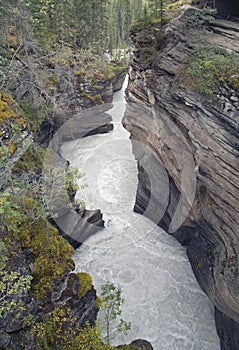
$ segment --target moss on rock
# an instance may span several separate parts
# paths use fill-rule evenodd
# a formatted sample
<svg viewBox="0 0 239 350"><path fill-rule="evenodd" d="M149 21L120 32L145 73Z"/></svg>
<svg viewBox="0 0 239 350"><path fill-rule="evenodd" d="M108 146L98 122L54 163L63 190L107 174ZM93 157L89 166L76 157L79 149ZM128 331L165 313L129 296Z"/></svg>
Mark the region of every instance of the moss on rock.
<svg viewBox="0 0 239 350"><path fill-rule="evenodd" d="M79 277L80 283L78 291L78 294L80 298L84 297L88 291L89 292L93 287L92 281L92 277L88 274L84 272L81 272L76 275Z"/></svg>
<svg viewBox="0 0 239 350"><path fill-rule="evenodd" d="M73 248L58 232L58 230L49 223L46 218L41 217L41 207L35 200L30 197L25 198L13 198L12 201L14 201L15 207L18 211L18 215L16 218L16 225L13 225L13 218L11 217L5 220L5 224L11 223L8 234L5 238L12 256L18 254L19 250L28 252L28 259L33 262L32 273L33 278L32 285L32 289L35 296L39 299L45 298L47 292L51 291L51 282L61 277L65 274L73 270L75 266L71 257L73 252Z"/></svg>
<svg viewBox="0 0 239 350"><path fill-rule="evenodd" d="M25 117L23 112L18 104L13 99L9 93L5 92L1 92L0 95L0 141L1 145L0 150L0 157L14 154L17 148L17 145L21 142L22 136L22 131L29 130L32 128L29 122Z"/></svg>
<svg viewBox="0 0 239 350"><path fill-rule="evenodd" d="M0 95L0 124L1 124L7 121L5 120L10 120L16 124L19 128L24 127L30 128L29 122L25 119L24 115L22 110L16 101L14 101L10 94L6 92L1 92Z"/></svg>

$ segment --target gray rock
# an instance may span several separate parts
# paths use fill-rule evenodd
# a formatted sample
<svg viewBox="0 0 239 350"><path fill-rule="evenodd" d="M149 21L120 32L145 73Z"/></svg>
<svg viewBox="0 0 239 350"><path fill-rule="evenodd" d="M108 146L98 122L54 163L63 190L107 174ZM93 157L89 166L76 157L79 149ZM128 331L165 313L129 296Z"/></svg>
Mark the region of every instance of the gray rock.
<svg viewBox="0 0 239 350"><path fill-rule="evenodd" d="M220 312L215 314L219 334L221 338L222 350L238 349L238 340L235 336L239 320L239 300L238 296L239 284L239 244L239 223L238 219L239 209L239 160L238 123L233 102L229 97L238 93L227 86L220 90L220 101L207 100L184 85L185 64L192 55L192 50L185 21L187 11L176 18L172 19L163 31L155 31L154 44L157 49L155 56L158 62L147 64L141 33L132 35L135 51L130 70L130 77L127 93L128 105L124 119L124 125L131 134L134 154L139 163L139 182L135 210L146 215L172 234L182 243L188 245L188 256L199 284ZM239 52L239 24L217 19L211 27L211 32L203 38L218 47ZM168 175L168 201L163 218L157 208L165 208L165 199L160 190L162 186L162 176L157 174L162 174L162 164ZM230 331L227 318L231 319L234 325ZM172 223L181 222L181 226L172 229ZM135 139L142 147L134 147ZM228 341L223 341L223 334L227 334ZM195 192L195 200L189 197Z"/></svg>
<svg viewBox="0 0 239 350"><path fill-rule="evenodd" d="M9 345L11 338L9 334L3 331L0 331L0 348L7 348L8 344Z"/></svg>
<svg viewBox="0 0 239 350"><path fill-rule="evenodd" d="M121 90L126 76L126 72L123 71L123 72L117 75L116 76L113 80L113 92L115 92Z"/></svg>
<svg viewBox="0 0 239 350"><path fill-rule="evenodd" d="M231 96L230 99L232 102L238 102L239 101L238 97L234 96Z"/></svg>
<svg viewBox="0 0 239 350"><path fill-rule="evenodd" d="M138 340L134 340L130 345L133 345L140 349L145 350L153 350L153 348L151 344L147 341L142 339L136 339Z"/></svg>
<svg viewBox="0 0 239 350"><path fill-rule="evenodd" d="M237 323L227 316L222 313L217 309L215 309L215 316L217 331L220 337L221 349L224 350L230 349L231 350L238 350L239 338L239 327L238 323Z"/></svg>
<svg viewBox="0 0 239 350"><path fill-rule="evenodd" d="M104 226L104 222L100 210L83 210L79 212L71 211L70 210L59 216L54 219L55 224L61 234L75 249L79 247L83 242L93 234L101 230Z"/></svg>

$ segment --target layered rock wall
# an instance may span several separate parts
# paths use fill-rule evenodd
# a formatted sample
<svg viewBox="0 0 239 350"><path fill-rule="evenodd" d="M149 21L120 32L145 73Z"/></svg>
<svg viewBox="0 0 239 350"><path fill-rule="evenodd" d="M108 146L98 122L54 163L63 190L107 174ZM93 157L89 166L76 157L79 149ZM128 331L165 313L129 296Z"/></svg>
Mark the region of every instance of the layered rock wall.
<svg viewBox="0 0 239 350"><path fill-rule="evenodd" d="M239 92L226 85L216 97L203 96L187 85L185 73L194 49L187 24L187 16L191 16L195 10L190 8L163 28L155 27L146 27L143 33L132 33L135 49L130 71L130 77L127 92L128 103L124 123L125 127L130 131L134 152L139 164L139 184L135 208L136 211L148 216L174 236L183 244L188 245L187 251L189 259L198 282L218 310L216 316L218 332L221 338L221 347L228 350L237 349L238 343L235 336L239 330L239 280L238 276L239 232L239 202L238 150ZM201 34L209 43L229 51L239 52L239 25L229 21L217 20L212 25L207 27L207 33Z"/></svg>

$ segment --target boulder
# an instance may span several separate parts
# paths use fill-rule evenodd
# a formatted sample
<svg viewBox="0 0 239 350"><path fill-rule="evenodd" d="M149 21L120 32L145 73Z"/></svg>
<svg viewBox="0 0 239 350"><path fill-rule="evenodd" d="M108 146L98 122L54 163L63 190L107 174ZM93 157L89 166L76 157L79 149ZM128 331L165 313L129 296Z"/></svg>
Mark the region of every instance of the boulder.
<svg viewBox="0 0 239 350"><path fill-rule="evenodd" d="M136 339L138 340L134 340L130 345L134 345L135 346L139 349L146 350L153 350L153 347L152 346L148 341L140 339Z"/></svg>

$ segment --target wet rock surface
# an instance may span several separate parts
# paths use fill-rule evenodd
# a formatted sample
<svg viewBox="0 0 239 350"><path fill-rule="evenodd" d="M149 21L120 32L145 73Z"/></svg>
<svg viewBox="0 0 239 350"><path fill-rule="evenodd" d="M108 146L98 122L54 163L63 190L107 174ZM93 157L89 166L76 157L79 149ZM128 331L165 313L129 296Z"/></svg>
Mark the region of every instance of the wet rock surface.
<svg viewBox="0 0 239 350"><path fill-rule="evenodd" d="M59 106L53 114L49 114L41 124L37 137L38 141L42 144L48 144L53 137L54 133L68 120L74 118L85 110L91 108L96 104L98 108L98 111L104 109L103 105L105 104L109 105L112 101L114 92L121 89L127 72L123 71L121 73L117 74L112 81L97 81L97 89L87 82L81 83L80 88L79 87L76 78L73 76L69 78L71 82L70 86L63 86L55 97ZM112 130L112 126L107 119L105 126L101 122L99 130L97 127L99 116L92 123L92 119L89 125L85 120L85 127L89 128L91 133L89 135L107 132ZM96 127L92 131L92 125Z"/></svg>
<svg viewBox="0 0 239 350"><path fill-rule="evenodd" d="M64 172L60 169L66 169L70 164L61 156L59 154L62 143L83 138L92 135L103 134L113 129L112 119L106 112L112 107L111 103L106 105L100 106L83 111L66 122L54 135L47 148L52 152L53 157L45 160L43 174L48 174L50 169L58 169L62 176L62 180L58 180L54 186L50 186L47 196L47 201L49 209L53 218L52 222L58 229L61 233L63 237L67 239L70 244L75 248L79 247L87 238L104 227L104 222L102 218L102 215L99 209L91 210L72 208L71 203L72 201L74 204L74 192L73 198L69 198L69 193L62 188L62 181L64 181ZM44 175L47 182L48 180L48 175Z"/></svg>
<svg viewBox="0 0 239 350"><path fill-rule="evenodd" d="M26 319L31 315L35 321L40 320L47 320L51 311L62 305L69 307L77 322L82 325L87 321L94 324L98 311L96 304L96 292L94 288L87 292L84 297L79 297L78 292L80 285L79 277L73 273L65 274L59 279L51 281L51 290L43 300L37 300L30 291L23 302L22 300L22 310L19 311L17 316L11 313L6 317L0 319L0 349L6 349L10 348L18 350L27 349L32 350L35 346L34 341L27 324ZM20 261L18 266L14 261L14 269L28 269L29 259L26 252ZM28 341L26 343L26 337L28 337Z"/></svg>
<svg viewBox="0 0 239 350"><path fill-rule="evenodd" d="M34 340L26 320L30 315L36 321L47 320L51 312L56 308L63 305L71 310L73 316L81 327L86 321L93 325L97 317L98 309L96 302L96 292L93 287L82 297L79 296L80 281L78 276L69 267L68 272L64 273L57 279L52 278L51 282L51 287L42 300L33 295L32 291L28 291L22 300L22 307L18 315L11 313L5 317L0 318L0 349L7 349L9 348L17 350L27 349L31 350L35 348ZM74 102L74 108L70 109L68 117L74 116L68 124L66 128L63 127L62 131L56 132L60 123L56 115L50 115L42 124L37 140L42 144L49 144L49 150L52 151L53 157L50 161L51 166L58 165L63 176L65 170L69 167L69 163L58 154L62 140L70 140L96 134L105 133L112 130L111 117L104 112L111 107L110 103L99 106L94 110L84 112L82 106L76 99ZM52 212L57 214L54 218L49 220L68 241L75 248L77 247L91 235L104 227L104 223L100 210L80 210L77 206L69 207L68 204L74 203L74 191L68 193L62 189L62 182L59 180L57 186L52 190L59 190L52 201L48 197L48 201L52 206ZM34 260L31 254L31 249L21 249L21 257L17 256L8 265L9 270L20 271L26 275L29 271L34 272ZM112 101L113 90L113 86L112 82L106 82L102 89L102 98L107 102ZM25 150L21 144L13 157L12 167ZM24 138L32 142L34 138L30 132L30 128L25 130L25 123L22 129ZM0 233L0 238L4 238L4 233L1 226ZM121 84L116 78L115 80L119 89ZM75 116L76 111L80 112L79 115ZM45 170L48 164L46 159ZM66 102L65 108L69 107ZM87 103L84 108L88 107Z"/></svg>
<svg viewBox="0 0 239 350"><path fill-rule="evenodd" d="M139 349L148 350L153 350L153 347L152 346L148 341L140 339L138 339L134 341L130 344L133 345L139 348Z"/></svg>
<svg viewBox="0 0 239 350"><path fill-rule="evenodd" d="M128 104L123 124L130 132L134 152L139 164L144 165L138 174L139 184L135 208L137 212L144 213L173 235L182 243L188 245L188 256L196 277L200 285L220 312L215 313L218 332L221 339L221 348L228 350L235 349L239 346L235 334L239 333L239 323L238 234L239 230L238 221L239 208L238 201L239 190L238 166L238 91L226 86L224 91L216 101L203 97L186 86L183 77L188 59L193 55L185 25L185 13L170 22L160 35L150 32L150 40L157 43L153 61L148 61L143 48L142 37L135 32L132 36L135 47L134 55L130 70L130 78L127 92ZM210 28L207 40L217 46L238 52L239 44L239 24L217 19ZM168 205L163 215L156 216L146 209L149 204L153 207L162 206L162 183L157 185L156 174L161 172L162 165L166 170L169 178L168 185L169 190ZM148 146L146 150L142 151L135 141ZM195 191L195 199L188 200L187 195ZM183 223L178 227L172 224L178 214L177 221ZM179 207L182 194L186 194L183 199ZM195 188L193 182L191 178L195 178ZM181 214L177 211L180 206ZM233 325L230 329L229 324Z"/></svg>
<svg viewBox="0 0 239 350"><path fill-rule="evenodd" d="M87 183L86 187L82 186L75 196L86 202L86 207L90 209L101 208L105 224L104 230L93 235L76 250L74 256L76 271L88 272L93 278L95 287L99 290L103 284L110 280L121 286L126 301L122 309L122 318L132 322L131 330L125 337L124 341L128 343L140 337L150 341L154 349L170 350L174 348L180 350L193 348L203 350L219 350L219 341L213 319L213 307L198 285L194 276L184 248L172 237L168 235L158 226L146 217L133 212L137 188L137 163L132 152L132 145L129 139L129 134L123 127L121 121L124 114L125 104L122 91L114 95L113 109L108 112L113 118L114 127L113 132L102 135L97 135L64 143L61 148L62 156L84 173L79 185ZM157 209L158 205L154 206L154 201L150 202L148 215L155 214L153 209ZM113 341L115 346L122 343L120 334ZM157 169L153 168L149 176L154 176ZM162 176L167 174L162 168ZM127 346L122 346L118 348L123 350ZM102 316L100 312L99 321Z"/></svg>
<svg viewBox="0 0 239 350"><path fill-rule="evenodd" d="M104 221L101 214L100 210L83 210L79 212L69 211L65 213L65 214L54 219L54 222L56 226L61 233L61 234L75 249L79 247L83 242L93 234L101 230L104 226Z"/></svg>
<svg viewBox="0 0 239 350"><path fill-rule="evenodd" d="M124 70L123 72L119 74L114 78L113 83L113 92L115 92L121 90L124 82L125 81L126 73ZM112 102L111 100L110 102Z"/></svg>
<svg viewBox="0 0 239 350"><path fill-rule="evenodd" d="M238 348L239 340L238 323L237 323L233 320L224 314L219 311L219 310L215 308L215 316L217 331L219 335L221 342L221 349L224 350L230 349L233 350L237 350Z"/></svg>

